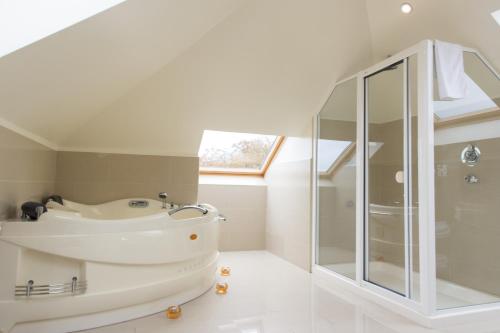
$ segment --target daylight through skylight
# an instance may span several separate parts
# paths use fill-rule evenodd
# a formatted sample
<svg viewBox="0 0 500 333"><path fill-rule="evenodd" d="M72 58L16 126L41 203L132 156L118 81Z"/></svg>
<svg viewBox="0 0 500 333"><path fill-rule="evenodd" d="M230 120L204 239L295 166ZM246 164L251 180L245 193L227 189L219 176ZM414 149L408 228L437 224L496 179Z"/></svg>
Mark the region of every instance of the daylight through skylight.
<svg viewBox="0 0 500 333"><path fill-rule="evenodd" d="M434 101L434 113L441 119L445 119L451 117L463 116L463 115L485 111L493 110L498 108L495 103L479 86L476 82L474 82L466 73L466 78L468 90L467 94L465 98L452 101Z"/></svg>
<svg viewBox="0 0 500 333"><path fill-rule="evenodd" d="M58 0L44 1L22 0L16 0L14 1L0 1L0 47L0 57L15 51L16 50L57 32L99 13L124 1L125 0Z"/></svg>
<svg viewBox="0 0 500 333"><path fill-rule="evenodd" d="M499 26L500 26L500 9L498 10L497 10L491 13L491 14Z"/></svg>
<svg viewBox="0 0 500 333"><path fill-rule="evenodd" d="M344 141L334 140L320 139L318 142L318 172L327 172L334 164L341 155L352 143L351 141Z"/></svg>
<svg viewBox="0 0 500 333"><path fill-rule="evenodd" d="M200 171L204 172L235 173L262 173L264 170L274 150L280 141L280 137L272 135L267 135L205 130L202 139L198 155L200 159Z"/></svg>

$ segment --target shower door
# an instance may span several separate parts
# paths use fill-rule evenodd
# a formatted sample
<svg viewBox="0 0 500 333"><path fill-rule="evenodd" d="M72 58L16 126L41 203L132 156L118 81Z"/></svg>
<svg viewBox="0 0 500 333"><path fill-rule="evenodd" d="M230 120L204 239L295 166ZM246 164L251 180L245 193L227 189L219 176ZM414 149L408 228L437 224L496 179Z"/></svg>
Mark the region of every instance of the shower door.
<svg viewBox="0 0 500 333"><path fill-rule="evenodd" d="M412 245L416 242L413 221L415 220L417 188L416 181L416 133L416 106L412 106L416 88L416 70L409 70L416 67L416 59L409 57L363 77L364 91L365 131L364 154L365 165L364 180L365 197L364 202L364 280L370 283L409 298L415 298L412 272L418 267L413 263L417 246Z"/></svg>

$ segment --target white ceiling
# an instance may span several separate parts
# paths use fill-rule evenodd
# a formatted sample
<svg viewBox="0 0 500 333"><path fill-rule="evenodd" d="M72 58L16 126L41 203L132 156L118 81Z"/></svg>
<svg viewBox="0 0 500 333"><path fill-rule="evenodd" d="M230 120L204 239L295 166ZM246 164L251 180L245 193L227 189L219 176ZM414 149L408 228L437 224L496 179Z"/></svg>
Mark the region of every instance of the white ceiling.
<svg viewBox="0 0 500 333"><path fill-rule="evenodd" d="M382 59L416 43L424 39L438 39L456 43L477 49L484 54L493 65L498 69L500 68L500 28L491 15L493 11L500 9L500 0L409 0L414 9L410 15L403 15L400 10L400 6L403 0L366 0L370 26L374 61Z"/></svg>
<svg viewBox="0 0 500 333"><path fill-rule="evenodd" d="M3 120L46 140L59 149L173 155L196 155L203 129L293 135L301 132L313 113L317 112L328 95L335 81L425 38L439 38L477 48L499 69L500 61L500 29L489 13L500 8L500 0L441 0L437 1L413 0L415 11L409 15L401 15L399 0L323 0L301 1L277 0L128 0L99 14L0 59L0 116Z"/></svg>

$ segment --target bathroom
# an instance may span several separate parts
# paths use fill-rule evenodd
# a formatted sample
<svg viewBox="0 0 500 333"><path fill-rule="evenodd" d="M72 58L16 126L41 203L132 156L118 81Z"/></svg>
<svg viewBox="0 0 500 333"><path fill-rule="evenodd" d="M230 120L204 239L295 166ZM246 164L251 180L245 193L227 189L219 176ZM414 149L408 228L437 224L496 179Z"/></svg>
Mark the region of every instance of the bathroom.
<svg viewBox="0 0 500 333"><path fill-rule="evenodd" d="M500 229L496 228L498 116L500 101L500 42L500 0L414 1L339 0L335 1L162 0L50 1L17 0L0 5L0 149L0 262L0 332L331 332L495 332L500 305L499 265L495 264ZM451 84L467 83L464 96L448 98L441 96L441 70L451 63L464 70ZM441 59L439 44L461 57Z"/></svg>

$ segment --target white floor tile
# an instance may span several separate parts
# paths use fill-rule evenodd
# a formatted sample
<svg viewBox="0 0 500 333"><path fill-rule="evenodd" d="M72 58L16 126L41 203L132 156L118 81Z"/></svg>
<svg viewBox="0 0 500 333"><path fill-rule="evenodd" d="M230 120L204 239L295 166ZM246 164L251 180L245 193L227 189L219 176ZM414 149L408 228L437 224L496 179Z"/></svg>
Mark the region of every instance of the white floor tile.
<svg viewBox="0 0 500 333"><path fill-rule="evenodd" d="M437 333L442 332L451 333L468 332L462 328L454 328L441 331L426 329L400 316L396 315L373 304L377 311L367 311L365 302L362 307L356 306L359 302L350 302L314 284L309 273L265 251L252 251L248 252L230 252L222 253L219 266L231 266L231 277L218 277L218 281L226 281L229 285L228 295L216 295L213 289L200 297L184 305L182 317L176 320L169 320L161 313L111 326L86 331L86 333L240 333ZM373 313L384 314L374 317ZM500 332L493 329L487 332Z"/></svg>

